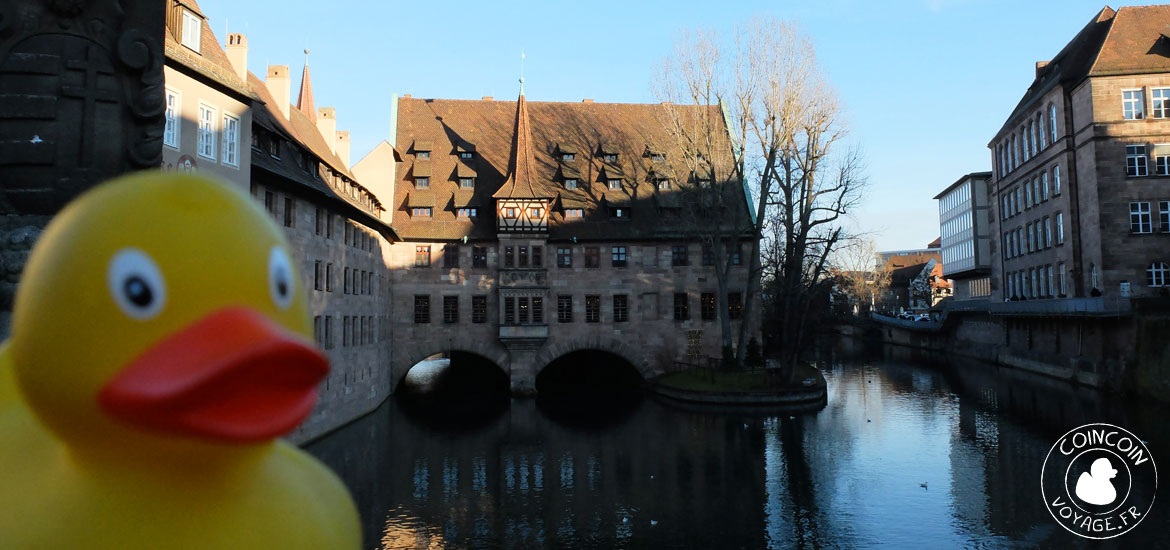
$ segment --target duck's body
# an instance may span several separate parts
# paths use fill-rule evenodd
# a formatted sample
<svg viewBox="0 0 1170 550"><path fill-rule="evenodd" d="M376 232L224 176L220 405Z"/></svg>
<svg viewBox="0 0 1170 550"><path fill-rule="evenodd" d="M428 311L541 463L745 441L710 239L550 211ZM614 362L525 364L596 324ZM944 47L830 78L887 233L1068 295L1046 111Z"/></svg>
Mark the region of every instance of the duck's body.
<svg viewBox="0 0 1170 550"><path fill-rule="evenodd" d="M283 257L285 244L274 225L239 192L193 177L158 185L159 174L94 193L77 202L98 202L64 212L56 230L52 224L31 256L17 300L12 340L0 347L0 548L159 549L359 548L360 528L354 504L338 478L315 459L276 438L297 425L312 406L325 361L304 342L307 315L294 272L271 286L272 258ZM126 250L155 255L150 261L166 279L151 280L154 303L142 299L141 280L121 285L118 257ZM173 235L134 233L163 220L133 221L123 210L144 211L144 205L159 209L175 231ZM194 239L187 223L206 216L213 225L229 221L242 227L209 227ZM129 320L119 317L116 292L131 287ZM218 243L231 229L251 231L251 242ZM221 257L201 256L201 251L222 244ZM116 225L93 227L96 219L117 219ZM44 288L72 282L86 289ZM240 260L260 255L257 267ZM211 272L190 272L195 266L209 267ZM77 248L95 257L78 259ZM96 235L77 235L87 227Z"/></svg>

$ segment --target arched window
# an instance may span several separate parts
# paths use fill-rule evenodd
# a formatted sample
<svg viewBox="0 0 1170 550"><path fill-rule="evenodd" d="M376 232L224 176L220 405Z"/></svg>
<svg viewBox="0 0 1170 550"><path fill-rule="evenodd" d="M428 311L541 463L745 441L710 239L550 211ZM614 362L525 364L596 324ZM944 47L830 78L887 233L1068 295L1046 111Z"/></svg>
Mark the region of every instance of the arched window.
<svg viewBox="0 0 1170 550"><path fill-rule="evenodd" d="M1170 281L1170 266L1163 262L1154 262L1147 268L1148 282L1149 287L1160 287L1167 286Z"/></svg>

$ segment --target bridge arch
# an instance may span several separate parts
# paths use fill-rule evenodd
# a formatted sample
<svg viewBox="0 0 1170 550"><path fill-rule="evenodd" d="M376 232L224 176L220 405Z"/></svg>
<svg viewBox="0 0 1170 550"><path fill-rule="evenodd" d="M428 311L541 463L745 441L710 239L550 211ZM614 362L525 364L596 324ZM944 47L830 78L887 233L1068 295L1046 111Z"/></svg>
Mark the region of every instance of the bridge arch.
<svg viewBox="0 0 1170 550"><path fill-rule="evenodd" d="M540 376L544 369L557 360L570 354L578 352L604 352L620 358L632 366L644 380L649 380L663 373L661 367L656 365L647 349L614 338L602 337L593 338L559 338L539 352L534 360L535 376Z"/></svg>
<svg viewBox="0 0 1170 550"><path fill-rule="evenodd" d="M432 341L426 340L407 343L392 355L391 377L396 391L410 369L422 361L437 354L448 353L465 353L479 356L493 363L503 371L504 375L510 378L509 357L506 349L497 343L481 339L475 339L457 337L441 341Z"/></svg>

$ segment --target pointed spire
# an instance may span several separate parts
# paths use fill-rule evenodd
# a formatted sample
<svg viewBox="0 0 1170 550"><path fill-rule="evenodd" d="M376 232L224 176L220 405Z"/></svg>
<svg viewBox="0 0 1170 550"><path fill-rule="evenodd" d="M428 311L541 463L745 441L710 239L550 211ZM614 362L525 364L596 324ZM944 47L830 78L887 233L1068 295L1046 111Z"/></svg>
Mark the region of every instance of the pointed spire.
<svg viewBox="0 0 1170 550"><path fill-rule="evenodd" d="M303 113L310 121L316 123L317 115L312 93L311 82L308 61L309 50L305 48L306 59L303 70L301 84L297 102L297 109Z"/></svg>
<svg viewBox="0 0 1170 550"><path fill-rule="evenodd" d="M536 166L531 134L529 117L523 89L523 78L521 78L521 93L518 98L512 148L506 181L495 194L495 198L537 198L534 185L538 174Z"/></svg>

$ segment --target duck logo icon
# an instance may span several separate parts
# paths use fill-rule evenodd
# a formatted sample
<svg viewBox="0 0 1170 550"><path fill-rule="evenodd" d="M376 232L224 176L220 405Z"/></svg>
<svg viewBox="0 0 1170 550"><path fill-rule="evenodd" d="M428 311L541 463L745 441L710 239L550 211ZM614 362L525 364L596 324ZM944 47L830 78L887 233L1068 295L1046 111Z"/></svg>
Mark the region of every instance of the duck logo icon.
<svg viewBox="0 0 1170 550"><path fill-rule="evenodd" d="M1092 539L1108 539L1122 535L1139 524L1152 507L1157 485L1157 470L1152 456L1144 441L1123 428L1104 423L1090 424L1073 429L1057 440L1046 457L1041 474L1041 489L1045 504L1054 519L1073 534Z"/></svg>

